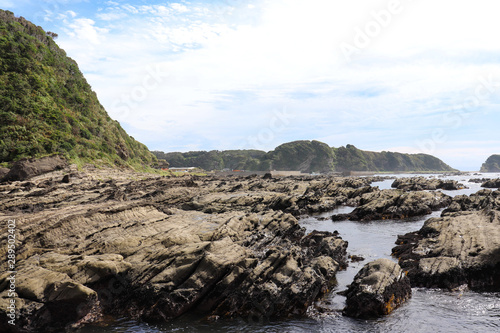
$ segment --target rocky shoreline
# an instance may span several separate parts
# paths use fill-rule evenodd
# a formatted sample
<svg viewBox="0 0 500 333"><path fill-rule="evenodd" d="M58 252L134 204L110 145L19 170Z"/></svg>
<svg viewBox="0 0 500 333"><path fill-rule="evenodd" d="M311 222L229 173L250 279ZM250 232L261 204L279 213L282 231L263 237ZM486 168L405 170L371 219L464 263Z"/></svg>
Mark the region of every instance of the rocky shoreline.
<svg viewBox="0 0 500 333"><path fill-rule="evenodd" d="M9 180L0 184L0 214L3 221L15 220L17 228L17 323L14 331L25 332L60 330L99 321L104 315L123 316L146 321L165 321L188 313L199 314L210 320L222 318L279 318L305 315L311 307L335 286L337 271L347 266L347 244L338 233L318 232L306 233L296 220L302 215L329 211L340 205L356 206L355 211L344 218L367 220L425 215L439 208L448 207L447 214L464 214L465 208L485 222L492 217L479 209L497 210L497 191L483 190L482 197L450 197L438 191L383 190L370 186L371 182L386 179L378 177L299 177L273 178L268 176L230 177L168 177L107 169L86 168L83 172L70 165L47 173L18 181ZM407 271L412 285L421 285L436 278L415 272L415 245L433 233L420 232L417 236L398 239L400 246L393 252L400 257L402 271ZM380 290L387 299L382 307L391 311L410 296L398 265L390 269L402 286L391 285L389 289L398 292L392 296L387 290ZM13 329L7 323L8 271L3 265L0 277L0 331L8 331ZM482 283L490 289L497 288L498 275L482 269L471 289ZM500 245L492 241L489 248L477 241L485 249L477 258L487 258L482 254L491 254L490 263L495 267ZM6 233L2 225L1 243L6 244ZM496 222L486 227L498 231ZM3 257L7 255L5 246L0 252ZM467 259L458 256L457 262ZM442 219L456 219L451 215Z"/></svg>

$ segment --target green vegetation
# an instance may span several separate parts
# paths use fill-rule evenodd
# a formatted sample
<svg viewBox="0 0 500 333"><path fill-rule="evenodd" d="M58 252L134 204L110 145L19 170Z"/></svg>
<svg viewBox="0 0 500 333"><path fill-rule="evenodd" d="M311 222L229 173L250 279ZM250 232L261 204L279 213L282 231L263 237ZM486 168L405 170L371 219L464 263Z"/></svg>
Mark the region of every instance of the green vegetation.
<svg viewBox="0 0 500 333"><path fill-rule="evenodd" d="M21 17L17 19L12 12L0 10L0 163L11 162L27 157L38 157L54 154L61 154L67 157L70 161L79 165L90 162L95 164L129 166L136 168L143 168L156 162L155 156L150 153L146 146L136 141L125 132L118 122L109 117L80 71L75 61L66 56L53 40L55 33L48 33Z"/></svg>
<svg viewBox="0 0 500 333"><path fill-rule="evenodd" d="M360 150L351 144L345 147L331 148L327 144L317 141L307 141L303 140L283 144L269 152L254 150L209 151L202 151L182 153L176 152L172 153L152 152L159 158L167 160L171 167L199 167L206 170L220 170L225 168L232 169L257 171L276 170L296 170L308 173L315 172L325 173L337 171L410 172L431 172L456 171L436 157L424 154L406 154L390 152L373 152Z"/></svg>
<svg viewBox="0 0 500 333"><path fill-rule="evenodd" d="M500 155L491 155L481 167L480 172L500 172Z"/></svg>

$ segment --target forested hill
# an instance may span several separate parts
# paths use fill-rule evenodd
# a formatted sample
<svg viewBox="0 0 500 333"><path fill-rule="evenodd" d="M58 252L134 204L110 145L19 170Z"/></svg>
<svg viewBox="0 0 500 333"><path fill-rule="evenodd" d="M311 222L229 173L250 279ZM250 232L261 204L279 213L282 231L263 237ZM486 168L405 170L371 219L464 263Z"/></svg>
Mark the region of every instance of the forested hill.
<svg viewBox="0 0 500 333"><path fill-rule="evenodd" d="M326 173L336 171L364 171L387 172L430 172L457 171L439 159L431 155L423 154L407 154L392 152L373 152L361 150L352 145L337 148L333 148L324 143L317 141L307 141L303 140L283 144L269 152L254 150L200 151L181 153L177 152L167 153L156 151L152 152L159 158L167 160L171 167L199 167L206 170L220 170L225 168L232 169L257 171L276 170L298 170L309 173L314 172Z"/></svg>
<svg viewBox="0 0 500 333"><path fill-rule="evenodd" d="M12 162L25 157L37 157L54 154L62 154L72 161L92 162L97 161L114 165L137 164L148 165L157 160L144 145L131 138L118 123L110 118L80 71L75 61L66 56L65 52L57 46L53 39L56 35L44 30L21 17L15 17L12 12L0 10L0 163Z"/></svg>

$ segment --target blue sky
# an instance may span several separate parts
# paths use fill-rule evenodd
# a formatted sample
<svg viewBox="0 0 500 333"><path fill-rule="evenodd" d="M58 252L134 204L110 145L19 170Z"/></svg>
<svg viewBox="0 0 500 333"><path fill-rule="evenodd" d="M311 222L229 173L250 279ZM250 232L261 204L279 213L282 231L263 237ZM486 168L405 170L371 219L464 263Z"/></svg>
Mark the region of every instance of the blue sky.
<svg viewBox="0 0 500 333"><path fill-rule="evenodd" d="M0 0L0 8L9 10L59 35L57 43L75 60L112 118L117 119L130 134L153 150L174 151L225 149L260 149L268 151L285 142L303 139L316 139L335 147L351 144L366 150L433 154L452 166L462 170L477 170L490 154L500 153L498 133L500 114L497 110L500 100L500 44L497 36L500 26L495 5L491 1L363 0L355 1L307 0L134 1Z"/></svg>

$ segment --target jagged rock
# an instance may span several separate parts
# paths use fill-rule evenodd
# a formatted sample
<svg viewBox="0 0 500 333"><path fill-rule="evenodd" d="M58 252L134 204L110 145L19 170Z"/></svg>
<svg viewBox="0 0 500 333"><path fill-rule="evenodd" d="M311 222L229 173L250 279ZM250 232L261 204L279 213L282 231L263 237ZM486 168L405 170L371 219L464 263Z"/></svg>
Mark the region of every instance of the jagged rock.
<svg viewBox="0 0 500 333"><path fill-rule="evenodd" d="M349 287L346 293L346 306L344 310L344 314L351 317L360 318L373 318L389 314L411 297L411 291L410 282L405 273L398 264L388 259L379 259L366 264L358 273L355 277L353 282Z"/></svg>
<svg viewBox="0 0 500 333"><path fill-rule="evenodd" d="M486 181L482 183L481 187L488 188L500 188L500 180L498 177L497 179L493 179L487 180Z"/></svg>
<svg viewBox="0 0 500 333"><path fill-rule="evenodd" d="M442 214L464 211L480 210L487 209L500 209L500 190L492 191L488 189L483 189L469 196L465 195L461 195L453 197L452 201Z"/></svg>
<svg viewBox="0 0 500 333"><path fill-rule="evenodd" d="M455 180L445 180L433 178L428 178L420 176L421 177L401 178L397 179L392 183L391 187L407 191L438 190L436 189L451 190L458 190L466 187Z"/></svg>
<svg viewBox="0 0 500 333"><path fill-rule="evenodd" d="M307 235L292 215L282 212L296 206L296 201L315 180L241 178L167 178L153 175L146 179L136 174L95 169L73 175L70 183L62 183L58 171L24 183L17 182L0 184L0 215L3 220L15 219L18 223L19 241L17 248L17 269L23 277L17 311L18 316L27 319L18 326L25 330L57 330L99 319L103 315L125 316L149 321L166 320L192 312L223 317L283 317L304 315L308 307L334 286L336 271L346 266L346 243L336 233L316 232ZM66 315L53 322L51 311L63 305ZM58 279L57 290L64 298L50 296L54 279ZM0 304L7 302L3 283L0 287ZM5 307L0 306L0 325L5 322ZM6 232L1 232L0 243L5 243ZM0 246L0 256L5 257L6 248ZM29 282L34 279L44 281L41 285Z"/></svg>
<svg viewBox="0 0 500 333"><path fill-rule="evenodd" d="M68 166L67 161L63 158L57 155L53 156L49 156L38 159L24 159L20 160L14 164L8 173L3 177L2 181L23 181L42 174L50 172L56 170L60 170Z"/></svg>
<svg viewBox="0 0 500 333"><path fill-rule="evenodd" d="M380 191L375 191L363 194L360 199L358 207L348 214L340 214L332 216L332 220L336 221L348 219L352 220L361 221L385 219L401 219L409 217L418 216L429 214L434 210L447 206L451 201L452 198L440 192L426 192L422 191L414 192L403 192L399 190L384 190Z"/></svg>
<svg viewBox="0 0 500 333"><path fill-rule="evenodd" d="M473 183L479 183L481 184L487 181L491 180L491 178L475 178L473 179L469 179L468 182Z"/></svg>
<svg viewBox="0 0 500 333"><path fill-rule="evenodd" d="M472 290L500 290L500 222L498 210L484 210L482 211L468 211L452 213L451 212L440 218L432 218L427 220L419 231L399 236L397 242L398 246L393 249L393 255L398 256L401 267L406 270L413 286L453 289L466 284Z"/></svg>

